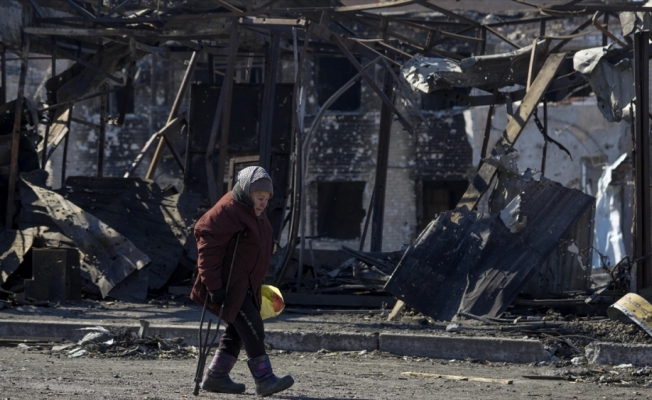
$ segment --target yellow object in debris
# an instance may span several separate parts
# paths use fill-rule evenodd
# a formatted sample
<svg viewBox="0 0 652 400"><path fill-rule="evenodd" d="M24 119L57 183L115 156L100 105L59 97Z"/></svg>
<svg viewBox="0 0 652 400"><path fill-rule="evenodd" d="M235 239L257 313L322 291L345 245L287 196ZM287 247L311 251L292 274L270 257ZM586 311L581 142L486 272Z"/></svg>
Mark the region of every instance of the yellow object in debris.
<svg viewBox="0 0 652 400"><path fill-rule="evenodd" d="M638 325L647 333L652 336L652 305L642 297L635 293L628 293L607 309L608 317L614 320L618 320L625 321L625 317Z"/></svg>
<svg viewBox="0 0 652 400"><path fill-rule="evenodd" d="M282 295L279 289L273 286L269 285L262 285L261 293L262 295L262 303L261 307L260 314L263 320L274 317L278 316L284 309L285 305Z"/></svg>

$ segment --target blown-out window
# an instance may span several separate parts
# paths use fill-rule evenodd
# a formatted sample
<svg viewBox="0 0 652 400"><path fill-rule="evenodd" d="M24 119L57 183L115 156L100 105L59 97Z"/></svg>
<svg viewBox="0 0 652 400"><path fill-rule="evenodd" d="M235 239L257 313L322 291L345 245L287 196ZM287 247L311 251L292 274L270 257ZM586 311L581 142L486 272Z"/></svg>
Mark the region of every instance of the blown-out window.
<svg viewBox="0 0 652 400"><path fill-rule="evenodd" d="M355 68L347 58L342 57L320 56L317 61L317 80L318 101L320 106L324 104L332 95L358 73ZM350 112L360 109L361 87L360 79L351 87L334 102L329 108L329 110Z"/></svg>
<svg viewBox="0 0 652 400"><path fill-rule="evenodd" d="M366 182L318 182L317 188L318 194L318 217L317 224L318 234L329 238L346 240L359 238L361 235L361 225L365 215L365 211L362 204L363 194Z"/></svg>

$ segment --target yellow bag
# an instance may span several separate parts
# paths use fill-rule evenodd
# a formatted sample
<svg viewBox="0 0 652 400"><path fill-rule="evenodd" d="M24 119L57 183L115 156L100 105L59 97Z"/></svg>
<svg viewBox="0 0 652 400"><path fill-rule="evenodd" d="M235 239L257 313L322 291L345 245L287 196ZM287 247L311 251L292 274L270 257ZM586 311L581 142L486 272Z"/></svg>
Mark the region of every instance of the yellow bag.
<svg viewBox="0 0 652 400"><path fill-rule="evenodd" d="M273 286L269 285L262 285L261 293L262 295L262 303L261 307L260 314L263 320L274 317L278 316L284 309L285 305L282 295L279 289Z"/></svg>

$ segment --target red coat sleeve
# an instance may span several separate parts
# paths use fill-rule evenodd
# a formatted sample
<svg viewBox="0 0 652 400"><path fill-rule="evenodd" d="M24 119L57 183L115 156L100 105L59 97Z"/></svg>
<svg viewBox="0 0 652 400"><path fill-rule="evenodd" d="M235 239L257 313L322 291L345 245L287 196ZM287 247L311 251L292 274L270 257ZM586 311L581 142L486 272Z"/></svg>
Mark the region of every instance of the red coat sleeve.
<svg viewBox="0 0 652 400"><path fill-rule="evenodd" d="M219 203L206 213L196 224L194 230L195 239L197 243L198 255L197 265L198 267L198 276L209 291L218 289L222 287L222 269L228 243L242 228L242 227L231 209Z"/></svg>

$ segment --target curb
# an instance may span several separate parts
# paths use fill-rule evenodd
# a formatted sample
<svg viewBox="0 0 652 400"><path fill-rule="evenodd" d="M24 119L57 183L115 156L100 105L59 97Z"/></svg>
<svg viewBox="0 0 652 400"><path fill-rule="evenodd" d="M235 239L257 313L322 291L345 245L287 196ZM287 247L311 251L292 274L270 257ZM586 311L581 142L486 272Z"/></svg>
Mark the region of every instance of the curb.
<svg viewBox="0 0 652 400"><path fill-rule="evenodd" d="M440 359L464 359L469 358L492 361L498 361L514 363L526 363L549 360L551 356L549 352L545 350L543 344L537 340L525 339L501 339L490 337L452 337L417 335L401 335L380 333L379 338L379 350L401 355L435 358Z"/></svg>
<svg viewBox="0 0 652 400"><path fill-rule="evenodd" d="M334 351L347 351L376 350L378 346L378 333L354 333L342 332L334 333L312 332L296 332L270 329L265 332L265 340L273 349L293 351L315 352L322 349ZM112 330L127 329L138 331L139 325L118 324L114 323L70 322L51 321L45 322L30 322L7 320L0 320L0 337L23 337L60 338L72 341L79 341L87 332L78 330L87 327L101 326ZM168 338L181 337L191 346L198 346L198 324L196 325L150 325L147 329L147 335L164 337ZM222 325L220 331L225 330Z"/></svg>
<svg viewBox="0 0 652 400"><path fill-rule="evenodd" d="M266 341L273 349L302 352L315 352L323 349L331 351L364 351L380 350L400 356L410 356L446 359L465 359L469 358L516 363L526 363L546 360L550 360L550 355L544 348L542 343L536 340L500 339L489 337L477 337L473 338L399 334L343 332L331 333L310 331L296 332L298 331L266 330ZM102 326L109 329L131 329L137 331L140 325L88 322L63 322L55 321L39 322L33 321L29 322L9 320L0 320L0 337L40 337L61 338L74 341L81 339L86 332L78 330L85 327ZM147 331L147 335L156 335L167 338L182 337L188 345L197 346L198 340L198 324L196 325L150 325ZM652 359L652 346L650 346L650 358Z"/></svg>
<svg viewBox="0 0 652 400"><path fill-rule="evenodd" d="M265 341L275 349L293 351L315 352L324 349L331 351L360 351L365 350L370 351L378 349L378 333L332 333L310 332L292 332L273 330L265 332Z"/></svg>
<svg viewBox="0 0 652 400"><path fill-rule="evenodd" d="M588 362L592 364L613 364L617 365L621 364L646 365L652 365L652 345L623 344L619 344L599 342L595 342L586 346L585 351L585 355Z"/></svg>

